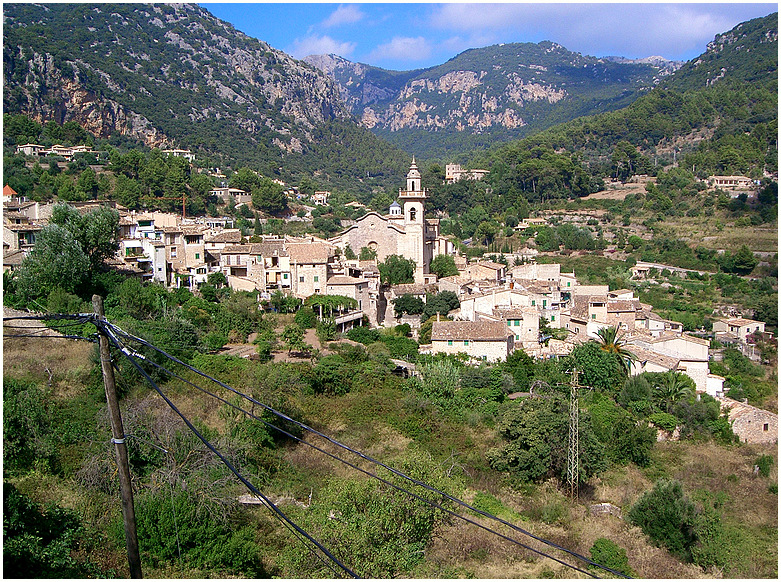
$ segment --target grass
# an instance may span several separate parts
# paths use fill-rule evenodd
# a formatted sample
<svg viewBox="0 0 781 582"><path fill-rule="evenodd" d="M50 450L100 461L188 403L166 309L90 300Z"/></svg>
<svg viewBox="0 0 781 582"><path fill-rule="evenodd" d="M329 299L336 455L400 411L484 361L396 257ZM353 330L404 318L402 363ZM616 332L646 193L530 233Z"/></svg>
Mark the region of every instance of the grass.
<svg viewBox="0 0 781 582"><path fill-rule="evenodd" d="M690 578L725 575L750 578L777 577L777 494L770 490L777 482L778 455L775 448L744 445L727 448L710 444L656 443L649 468L630 466L611 469L584 488L577 503L565 496L555 482L521 486L492 471L485 462L485 451L496 444L496 432L478 422L473 427L442 413L407 389L399 379L377 386L360 386L342 397L327 397L286 390L306 423L395 467L413 458L424 459L430 469L454 485L466 501L538 535L586 556L597 537L606 537L626 550L631 568L643 578ZM659 477L679 478L689 496L707 494L722 500L723 523L738 540L742 557L730 572L710 572L679 562L664 550L653 546L639 529L616 517L589 515L591 503L611 502L626 512ZM447 518L439 524L431 544L425 549L425 560L410 573L414 577L543 578L548 577L571 578L577 573L464 521ZM74 403L86 397L92 366L89 345L65 341L52 350L50 340L25 340L4 345L5 373L48 382L52 365L58 367L52 383L60 397ZM290 444L269 455L269 472L258 475L265 493L275 496L290 496L306 503L331 476L365 479L363 475L301 444ZM113 495L82 487L77 481L33 473L15 481L38 502L53 501L79 511L91 531L106 532L119 517L119 507ZM170 393L185 414L220 433L227 429L224 407L185 387L171 385ZM262 552L270 567L288 537L261 508L248 508L245 512L258 529ZM101 546L99 563L126 575L122 544L115 540ZM173 566L144 573L156 576L214 576L212 571L181 571ZM753 476L753 464L763 453L774 456L769 478ZM232 371L242 390L252 389L259 375L237 369ZM125 403L134 410L149 393L141 389L129 392ZM471 513L471 519L496 529L497 523ZM327 450L337 452L336 447L318 439L310 441ZM526 543L529 537L511 534ZM370 467L355 456L354 462Z"/></svg>

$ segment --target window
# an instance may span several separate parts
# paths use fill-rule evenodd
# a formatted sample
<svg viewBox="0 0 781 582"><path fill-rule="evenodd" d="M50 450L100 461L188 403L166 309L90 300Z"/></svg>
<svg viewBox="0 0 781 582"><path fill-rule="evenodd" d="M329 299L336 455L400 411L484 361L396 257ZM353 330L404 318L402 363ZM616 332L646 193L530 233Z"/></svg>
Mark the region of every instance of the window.
<svg viewBox="0 0 781 582"><path fill-rule="evenodd" d="M288 278L288 273L283 273L283 279L287 280Z"/></svg>
<svg viewBox="0 0 781 582"><path fill-rule="evenodd" d="M536 306L536 301L534 300L531 301L531 306Z"/></svg>
<svg viewBox="0 0 781 582"><path fill-rule="evenodd" d="M172 258L176 258L177 256L177 249L174 247L172 247L171 250L171 256Z"/></svg>
<svg viewBox="0 0 781 582"><path fill-rule="evenodd" d="M594 320L596 319L596 314L591 314L591 319Z"/></svg>
<svg viewBox="0 0 781 582"><path fill-rule="evenodd" d="M448 346L452 346L453 344L453 340L448 340L447 343Z"/></svg>
<svg viewBox="0 0 781 582"><path fill-rule="evenodd" d="M543 299L543 308L545 308L547 303L547 300Z"/></svg>
<svg viewBox="0 0 781 582"><path fill-rule="evenodd" d="M305 279L304 276L300 276L299 278L299 282L303 283Z"/></svg>
<svg viewBox="0 0 781 582"><path fill-rule="evenodd" d="M410 221L413 222L416 220L416 210L417 209L414 208L410 209L409 218Z"/></svg>
<svg viewBox="0 0 781 582"><path fill-rule="evenodd" d="M520 324L520 320L514 320L513 322L513 326L519 326Z"/></svg>
<svg viewBox="0 0 781 582"><path fill-rule="evenodd" d="M520 339L519 335L515 335L515 340L517 341L521 340Z"/></svg>
<svg viewBox="0 0 781 582"><path fill-rule="evenodd" d="M469 344L469 340L464 340L464 346L468 346Z"/></svg>
<svg viewBox="0 0 781 582"><path fill-rule="evenodd" d="M199 253L195 253L195 258L196 260L200 258L200 254Z"/></svg>
<svg viewBox="0 0 781 582"><path fill-rule="evenodd" d="M764 423L763 426L763 431L768 431L769 429L769 423Z"/></svg>
<svg viewBox="0 0 781 582"><path fill-rule="evenodd" d="M569 286L570 288L571 284L568 280L567 285L568 288Z"/></svg>
<svg viewBox="0 0 781 582"><path fill-rule="evenodd" d="M555 322L555 315L551 315L551 322Z"/></svg>
<svg viewBox="0 0 781 582"><path fill-rule="evenodd" d="M315 284L317 282L319 282L319 276L314 276L314 280Z"/></svg>

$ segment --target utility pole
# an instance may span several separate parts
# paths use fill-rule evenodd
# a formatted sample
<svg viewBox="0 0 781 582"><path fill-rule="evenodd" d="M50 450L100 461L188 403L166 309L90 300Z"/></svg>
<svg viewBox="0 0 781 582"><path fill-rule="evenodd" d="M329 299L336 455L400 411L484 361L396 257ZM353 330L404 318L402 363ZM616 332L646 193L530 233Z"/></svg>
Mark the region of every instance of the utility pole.
<svg viewBox="0 0 781 582"><path fill-rule="evenodd" d="M114 374L111 362L108 338L99 328L99 342L101 365L113 436L111 440L114 444L119 476L123 518L127 552L131 578L142 579L142 574L136 526L133 496L128 457L122 420L119 407ZM99 320L105 320L103 300L99 295L93 295L92 300L94 311Z"/></svg>
<svg viewBox="0 0 781 582"><path fill-rule="evenodd" d="M567 481L571 498L577 500L578 496L579 466L579 417L578 394L578 372L576 368L573 370L570 388L570 416L568 446Z"/></svg>

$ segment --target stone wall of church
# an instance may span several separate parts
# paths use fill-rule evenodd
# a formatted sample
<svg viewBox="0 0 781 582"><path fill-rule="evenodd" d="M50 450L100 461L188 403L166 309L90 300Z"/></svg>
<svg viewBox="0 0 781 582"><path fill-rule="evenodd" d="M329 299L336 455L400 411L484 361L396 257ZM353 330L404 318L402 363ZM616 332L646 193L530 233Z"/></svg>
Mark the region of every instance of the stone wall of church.
<svg viewBox="0 0 781 582"><path fill-rule="evenodd" d="M345 247L348 243L357 256L362 247L372 247L371 243L376 243L377 261L382 262L391 254L400 254L398 248L398 239L402 234L388 225L388 221L374 214L369 214L357 221L356 225L340 236Z"/></svg>

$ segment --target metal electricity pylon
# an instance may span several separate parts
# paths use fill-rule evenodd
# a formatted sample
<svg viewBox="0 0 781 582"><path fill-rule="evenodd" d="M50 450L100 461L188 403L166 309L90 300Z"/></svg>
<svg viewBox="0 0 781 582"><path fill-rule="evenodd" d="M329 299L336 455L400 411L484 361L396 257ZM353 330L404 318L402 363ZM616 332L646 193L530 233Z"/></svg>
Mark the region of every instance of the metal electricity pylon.
<svg viewBox="0 0 781 582"><path fill-rule="evenodd" d="M578 389L582 387L578 383L578 371L575 367L572 372L572 379L570 385L570 405L568 446L567 469L566 474L570 497L577 500L578 496L579 478L579 412Z"/></svg>

